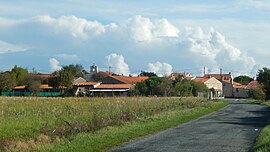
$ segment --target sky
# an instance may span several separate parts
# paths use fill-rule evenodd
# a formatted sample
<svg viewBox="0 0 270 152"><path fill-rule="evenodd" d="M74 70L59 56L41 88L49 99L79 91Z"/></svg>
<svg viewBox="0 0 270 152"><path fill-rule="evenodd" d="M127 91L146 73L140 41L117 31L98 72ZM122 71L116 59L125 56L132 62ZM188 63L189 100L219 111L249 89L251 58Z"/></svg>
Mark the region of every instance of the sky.
<svg viewBox="0 0 270 152"><path fill-rule="evenodd" d="M30 71L34 69L42 73L48 73L60 69L62 65L75 64L81 64L88 72L90 66L94 63L103 71L108 71L110 66L113 72L126 75L137 74L141 71L155 72L159 75L167 75L173 72L189 72L197 76L202 75L204 66L207 73L219 73L221 67L223 73L232 72L234 76L243 75L256 76L258 69L270 66L269 40L270 30L270 1L266 0L206 0L202 1L196 0L139 0L135 1L113 0L109 1L101 0L97 1L87 0L50 0L44 1L26 0L0 0L0 71L10 70L15 65L26 68Z"/></svg>

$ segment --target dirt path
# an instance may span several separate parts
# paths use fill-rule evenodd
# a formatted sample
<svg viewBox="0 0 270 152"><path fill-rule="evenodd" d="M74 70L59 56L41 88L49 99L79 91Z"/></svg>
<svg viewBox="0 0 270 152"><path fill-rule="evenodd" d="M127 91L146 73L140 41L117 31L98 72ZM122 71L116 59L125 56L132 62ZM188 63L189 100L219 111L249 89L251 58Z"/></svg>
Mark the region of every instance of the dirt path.
<svg viewBox="0 0 270 152"><path fill-rule="evenodd" d="M120 147L111 151L118 152L133 152L141 151L145 152L160 151L169 151L176 152L174 151L189 152L245 152L250 151L259 133L259 130L266 125L267 121L270 117L270 108L256 104L239 102L236 100L230 99L232 100L227 100L230 104L225 108L217 112L200 118L179 126L142 138L124 144Z"/></svg>

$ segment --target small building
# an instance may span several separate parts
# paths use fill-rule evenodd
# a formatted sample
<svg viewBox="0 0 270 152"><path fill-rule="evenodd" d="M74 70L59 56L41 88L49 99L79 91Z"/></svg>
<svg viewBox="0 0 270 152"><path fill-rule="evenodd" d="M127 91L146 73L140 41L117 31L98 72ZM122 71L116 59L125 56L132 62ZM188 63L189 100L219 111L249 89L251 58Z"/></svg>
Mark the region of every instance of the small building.
<svg viewBox="0 0 270 152"><path fill-rule="evenodd" d="M220 97L224 96L223 95L223 87L221 82L214 77L209 78L201 77L195 77L197 78L193 79L193 81L198 82L204 83L210 91L209 97L210 99L214 99Z"/></svg>
<svg viewBox="0 0 270 152"><path fill-rule="evenodd" d="M233 96L236 98L247 98L248 96L248 94L246 89L246 85L242 85L241 83L233 82Z"/></svg>
<svg viewBox="0 0 270 152"><path fill-rule="evenodd" d="M174 72L175 73L171 73L169 77L169 79L175 81L175 80L181 78L179 79L183 78L181 79L186 79L191 80L193 77L191 73L185 73L187 72L182 73Z"/></svg>
<svg viewBox="0 0 270 152"><path fill-rule="evenodd" d="M233 88L233 77L230 71L228 74L205 74L204 76L205 78L209 78L213 77L220 81L221 82L223 87L222 86L223 96L226 97L234 97Z"/></svg>
<svg viewBox="0 0 270 152"><path fill-rule="evenodd" d="M86 94L90 92L88 91L92 89L95 88L101 84L101 82L77 82L73 84L74 95L77 96L81 96L88 95Z"/></svg>
<svg viewBox="0 0 270 152"><path fill-rule="evenodd" d="M133 86L132 84L101 84L89 90L90 95L93 96L126 96L128 92Z"/></svg>

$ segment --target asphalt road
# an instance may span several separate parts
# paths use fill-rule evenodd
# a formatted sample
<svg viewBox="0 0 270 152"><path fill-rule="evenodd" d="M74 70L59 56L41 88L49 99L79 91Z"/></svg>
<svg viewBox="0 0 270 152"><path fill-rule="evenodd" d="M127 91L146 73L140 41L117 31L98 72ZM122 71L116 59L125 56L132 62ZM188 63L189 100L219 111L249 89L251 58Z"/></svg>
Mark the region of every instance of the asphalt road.
<svg viewBox="0 0 270 152"><path fill-rule="evenodd" d="M153 135L151 135L137 139L128 143L124 143L122 146L112 150L114 152L148 152L159 151L174 152L178 151L185 152L245 152L250 151L261 128L265 126L270 116L270 108L256 104L239 102L232 99L227 101L231 104L219 111L189 122L166 130Z"/></svg>

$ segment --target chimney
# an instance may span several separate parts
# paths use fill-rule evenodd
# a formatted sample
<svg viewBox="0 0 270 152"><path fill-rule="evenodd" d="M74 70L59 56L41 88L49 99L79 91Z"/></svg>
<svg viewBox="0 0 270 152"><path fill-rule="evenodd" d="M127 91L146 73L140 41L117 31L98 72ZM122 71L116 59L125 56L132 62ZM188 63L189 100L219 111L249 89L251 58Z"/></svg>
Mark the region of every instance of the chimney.
<svg viewBox="0 0 270 152"><path fill-rule="evenodd" d="M223 80L222 73L222 68L220 68L220 79Z"/></svg>

